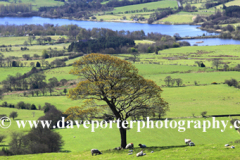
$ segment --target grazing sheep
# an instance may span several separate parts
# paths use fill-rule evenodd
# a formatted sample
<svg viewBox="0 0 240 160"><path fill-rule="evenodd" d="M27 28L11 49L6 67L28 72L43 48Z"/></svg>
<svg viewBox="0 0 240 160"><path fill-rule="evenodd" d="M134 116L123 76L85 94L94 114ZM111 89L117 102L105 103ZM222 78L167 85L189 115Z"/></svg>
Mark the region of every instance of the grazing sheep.
<svg viewBox="0 0 240 160"><path fill-rule="evenodd" d="M191 141L191 139L185 139L185 143L189 145L189 144Z"/></svg>
<svg viewBox="0 0 240 160"><path fill-rule="evenodd" d="M129 149L133 149L134 148L134 144L132 143L128 143L130 144L126 144L128 145L124 148Z"/></svg>
<svg viewBox="0 0 240 160"><path fill-rule="evenodd" d="M132 155L134 153L130 152L132 153L128 153L128 155Z"/></svg>
<svg viewBox="0 0 240 160"><path fill-rule="evenodd" d="M229 145L230 144L225 144L225 147L228 147Z"/></svg>
<svg viewBox="0 0 240 160"><path fill-rule="evenodd" d="M195 146L195 145L192 141L191 143L190 141L189 146Z"/></svg>
<svg viewBox="0 0 240 160"><path fill-rule="evenodd" d="M151 151L152 154L154 151Z"/></svg>
<svg viewBox="0 0 240 160"><path fill-rule="evenodd" d="M139 148L146 148L146 145L142 144L137 145L141 147Z"/></svg>
<svg viewBox="0 0 240 160"><path fill-rule="evenodd" d="M235 149L235 147L233 146L230 147L233 149Z"/></svg>
<svg viewBox="0 0 240 160"><path fill-rule="evenodd" d="M142 152L144 151L140 151L140 152L136 154L137 157L146 155L147 154Z"/></svg>
<svg viewBox="0 0 240 160"><path fill-rule="evenodd" d="M129 152L133 152L133 150L129 150Z"/></svg>
<svg viewBox="0 0 240 160"><path fill-rule="evenodd" d="M98 149L92 149L91 151L92 157L95 153L95 155L102 154Z"/></svg>
<svg viewBox="0 0 240 160"><path fill-rule="evenodd" d="M143 151L141 151L135 155L138 157L139 156L143 156Z"/></svg>

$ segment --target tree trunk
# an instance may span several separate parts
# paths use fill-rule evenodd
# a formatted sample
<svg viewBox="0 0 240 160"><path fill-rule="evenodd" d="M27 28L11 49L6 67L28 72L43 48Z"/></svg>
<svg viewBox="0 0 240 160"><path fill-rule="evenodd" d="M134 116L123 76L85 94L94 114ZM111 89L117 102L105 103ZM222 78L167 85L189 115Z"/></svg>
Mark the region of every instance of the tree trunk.
<svg viewBox="0 0 240 160"><path fill-rule="evenodd" d="M120 123L120 128L119 129L121 136L121 147L124 148L126 147L127 143L127 138L126 129L122 128L121 124Z"/></svg>

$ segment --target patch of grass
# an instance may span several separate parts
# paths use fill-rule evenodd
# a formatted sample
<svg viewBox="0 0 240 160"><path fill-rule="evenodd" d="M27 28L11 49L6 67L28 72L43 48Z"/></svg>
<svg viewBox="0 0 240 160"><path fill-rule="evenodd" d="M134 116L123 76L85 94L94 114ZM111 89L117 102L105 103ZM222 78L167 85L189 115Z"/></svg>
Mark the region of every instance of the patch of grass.
<svg viewBox="0 0 240 160"><path fill-rule="evenodd" d="M1 37L0 40L0 44L3 45L13 45L11 46L16 45L23 45L26 40L29 44L28 40L28 36L23 36L21 37ZM54 40L55 41L61 37L68 38L65 36L48 36L46 37L51 37L53 43ZM37 41L35 40L31 43L33 44L37 44ZM40 38L40 36L36 36L36 39Z"/></svg>
<svg viewBox="0 0 240 160"><path fill-rule="evenodd" d="M172 8L177 7L177 3L176 1L166 0L162 0L164 1L153 2L141 4L131 5L121 7L117 7L111 12L115 13L128 11L135 10L139 10L144 8L151 9L164 8L168 8L168 7Z"/></svg>
<svg viewBox="0 0 240 160"><path fill-rule="evenodd" d="M23 74L28 72L33 68L29 67L0 67L0 76L1 74L0 78L0 82L6 79L8 75L15 76L17 72L18 73L19 73Z"/></svg>
<svg viewBox="0 0 240 160"><path fill-rule="evenodd" d="M8 51L8 52L5 51L1 52L5 57L12 56L18 57L22 57L22 55L27 54L29 54L32 58L34 54L36 54L40 56L42 55L42 52L45 48L45 50L49 51L48 49L50 48L54 50L54 48L57 48L58 51L63 50L63 46L68 47L69 44L63 43L65 44L49 45L41 45L25 46L29 49L29 50L22 51L21 48L22 47L26 47L24 46L12 47L11 46L12 51Z"/></svg>
<svg viewBox="0 0 240 160"><path fill-rule="evenodd" d="M34 0L21 0L21 4L22 3L32 4L33 6L33 10L37 11L38 9L38 8L46 6L48 7L51 6L59 6L64 5L64 2L57 1L51 0L40 0L42 1ZM9 0L10 3L14 3L14 0ZM20 3L18 0L17 3Z"/></svg>
<svg viewBox="0 0 240 160"><path fill-rule="evenodd" d="M191 15L184 15L180 14L182 15L175 14L173 15L171 15L166 18L164 18L158 21L166 22L170 22L174 24L175 23L189 23L193 22L193 17L195 16Z"/></svg>
<svg viewBox="0 0 240 160"><path fill-rule="evenodd" d="M156 42L149 40L135 40L135 43L136 45L141 44L152 44Z"/></svg>
<svg viewBox="0 0 240 160"><path fill-rule="evenodd" d="M10 143L11 138L10 136L12 132L25 132L25 133L29 131L30 130L30 126L25 125L27 126L23 129L24 128L18 128L18 126L16 122L18 120L36 120L40 117L44 115L43 111L39 110L25 110L10 108L0 107L0 113L2 114L6 114L8 117L12 111L14 111L18 113L18 117L17 117L13 120L12 118L11 121L11 126L9 128L5 129L4 129L0 127L0 133L6 135L7 137L5 141L1 143L0 142L0 146L3 145L7 145L9 141ZM34 103L32 100L30 103Z"/></svg>

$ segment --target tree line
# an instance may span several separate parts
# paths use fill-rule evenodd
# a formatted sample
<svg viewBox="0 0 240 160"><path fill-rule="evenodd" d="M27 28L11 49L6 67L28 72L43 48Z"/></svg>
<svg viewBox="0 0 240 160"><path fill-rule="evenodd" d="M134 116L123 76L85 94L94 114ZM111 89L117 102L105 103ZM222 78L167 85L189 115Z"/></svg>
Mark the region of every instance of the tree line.
<svg viewBox="0 0 240 160"><path fill-rule="evenodd" d="M97 39L85 41L73 42L69 45L68 50L69 52L73 51L78 52L80 51L86 53L94 52L94 53L98 52L103 49L110 48L116 49L120 47L121 46L134 46L135 44L135 42L131 39L123 37L112 36L106 38L104 37Z"/></svg>
<svg viewBox="0 0 240 160"><path fill-rule="evenodd" d="M30 4L24 4L20 3L18 4L8 4L6 5L0 4L0 15L3 15L11 13L26 12L31 12L32 10L32 5Z"/></svg>
<svg viewBox="0 0 240 160"><path fill-rule="evenodd" d="M57 126L57 121L61 120L62 119L60 118L65 116L62 112L56 109L56 107L46 102L43 108L45 115L41 117L38 119L39 121L44 120L50 121L52 122L50 126L50 128L46 127L44 127L39 123L36 127L34 127L26 134L21 133L23 132L13 132L10 134L11 138L11 140L8 148L3 147L0 151L0 156L7 156L16 155L31 154L44 153L55 152L59 152L61 149L64 143L60 134L53 131L52 130L54 125ZM0 135L0 143L4 138L5 140L6 136ZM11 117L14 119L17 115L15 112ZM60 122L60 126L64 125Z"/></svg>

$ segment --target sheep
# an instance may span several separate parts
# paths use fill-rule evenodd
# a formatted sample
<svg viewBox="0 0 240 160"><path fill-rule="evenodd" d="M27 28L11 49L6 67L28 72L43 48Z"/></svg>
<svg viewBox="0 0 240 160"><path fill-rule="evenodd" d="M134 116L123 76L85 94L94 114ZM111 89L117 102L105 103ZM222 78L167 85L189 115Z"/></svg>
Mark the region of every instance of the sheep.
<svg viewBox="0 0 240 160"><path fill-rule="evenodd" d="M128 145L124 148L129 149L133 149L134 148L134 144L132 143L128 143L130 144L126 144Z"/></svg>
<svg viewBox="0 0 240 160"><path fill-rule="evenodd" d="M235 147L233 146L230 147L233 149L235 149Z"/></svg>
<svg viewBox="0 0 240 160"><path fill-rule="evenodd" d="M195 146L195 145L192 141L191 143L190 141L189 146Z"/></svg>
<svg viewBox="0 0 240 160"><path fill-rule="evenodd" d="M191 142L191 139L185 139L185 143L188 144Z"/></svg>
<svg viewBox="0 0 240 160"><path fill-rule="evenodd" d="M142 144L137 145L141 147L139 148L146 148L146 145Z"/></svg>
<svg viewBox="0 0 240 160"><path fill-rule="evenodd" d="M230 144L225 144L225 147L228 147L229 145Z"/></svg>
<svg viewBox="0 0 240 160"><path fill-rule="evenodd" d="M95 155L102 154L98 149L92 149L91 151L92 157L95 153Z"/></svg>
<svg viewBox="0 0 240 160"><path fill-rule="evenodd" d="M135 155L138 157L139 156L143 156L143 151L141 151Z"/></svg>

